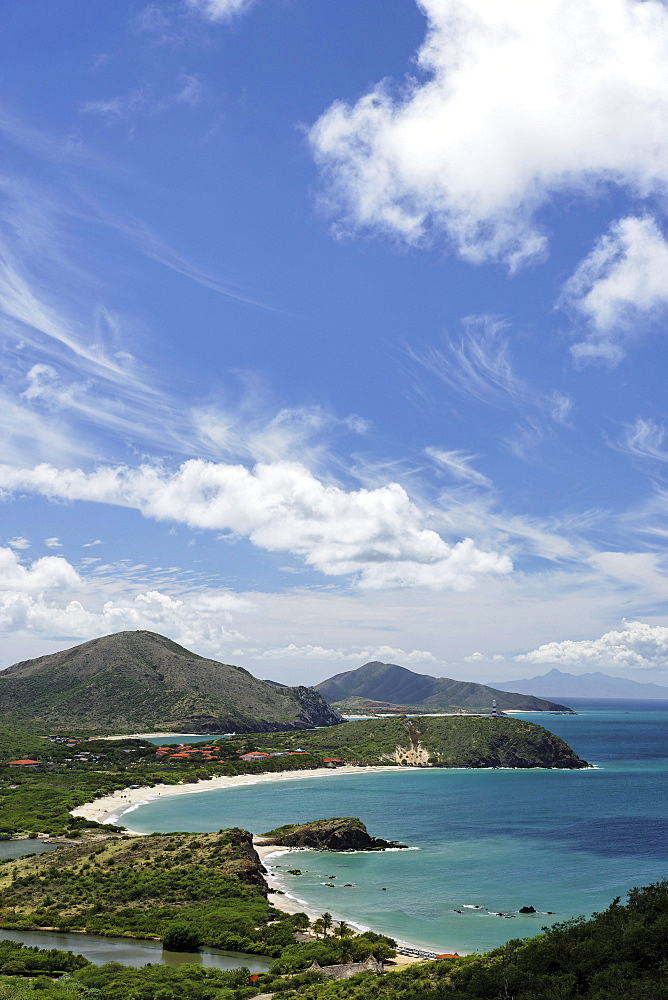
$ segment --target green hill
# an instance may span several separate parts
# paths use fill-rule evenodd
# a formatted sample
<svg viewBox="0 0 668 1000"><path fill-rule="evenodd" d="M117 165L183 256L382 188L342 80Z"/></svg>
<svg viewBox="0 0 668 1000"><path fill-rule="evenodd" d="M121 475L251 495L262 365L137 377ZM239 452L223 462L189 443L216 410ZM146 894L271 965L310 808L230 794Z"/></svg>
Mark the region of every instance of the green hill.
<svg viewBox="0 0 668 1000"><path fill-rule="evenodd" d="M256 751L268 753L301 750L305 754L289 759L303 760L305 768L321 766L325 758L337 758L347 764L389 764L448 767L507 767L522 768L541 767L575 769L588 767L565 742L541 726L520 719L467 716L429 717L408 718L399 716L392 718L357 720L330 728L303 733L286 733L228 738L218 743L230 760L234 754ZM259 771L268 769L268 762L261 760L255 766ZM280 767L283 760L279 756L275 766Z"/></svg>
<svg viewBox="0 0 668 1000"><path fill-rule="evenodd" d="M500 710L547 711L570 711L566 706L536 697L499 690L479 683L440 678L416 673L398 665L372 661L354 670L338 674L316 685L316 689L330 705L348 707L356 705L354 700L363 699L384 703L386 708L399 707L429 712L441 710L446 711L466 710L473 711L489 711L494 698Z"/></svg>
<svg viewBox="0 0 668 1000"><path fill-rule="evenodd" d="M247 670L204 658L159 635L145 631L127 631L89 641L68 650L17 663L0 673L0 721L43 726L53 730L134 731L264 732L334 725L342 720L313 689L304 687L277 687L252 676Z"/></svg>

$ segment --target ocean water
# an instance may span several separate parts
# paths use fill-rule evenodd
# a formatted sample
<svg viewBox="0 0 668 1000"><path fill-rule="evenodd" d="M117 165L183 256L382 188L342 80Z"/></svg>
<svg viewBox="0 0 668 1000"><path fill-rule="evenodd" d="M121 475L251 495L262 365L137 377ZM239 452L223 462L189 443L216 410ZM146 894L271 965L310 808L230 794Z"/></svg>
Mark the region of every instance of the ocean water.
<svg viewBox="0 0 668 1000"><path fill-rule="evenodd" d="M668 702L578 702L576 717L533 713L525 716L562 737L595 768L583 771L518 770L417 770L306 778L178 796L146 803L125 816L125 823L141 832L185 830L207 831L236 825L259 833L283 823L344 815L361 817L372 834L408 844L413 850L376 853L336 854L307 851L278 855L269 864L286 891L309 907L389 934L401 940L440 951L481 952L513 938L532 935L554 922L598 911L632 888L668 878ZM516 912L528 904L539 913L527 917ZM300 868L302 876L288 875L289 868Z"/></svg>

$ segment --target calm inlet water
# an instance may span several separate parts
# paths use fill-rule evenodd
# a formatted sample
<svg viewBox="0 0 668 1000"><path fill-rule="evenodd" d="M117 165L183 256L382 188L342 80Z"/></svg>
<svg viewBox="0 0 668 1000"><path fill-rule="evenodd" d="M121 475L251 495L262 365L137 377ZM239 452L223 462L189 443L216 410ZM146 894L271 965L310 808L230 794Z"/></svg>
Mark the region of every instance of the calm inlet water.
<svg viewBox="0 0 668 1000"><path fill-rule="evenodd" d="M283 823L343 815L361 817L372 834L406 843L417 850L364 854L329 854L308 851L279 856L270 863L286 891L309 906L435 950L483 951L512 938L536 934L546 924L602 909L631 888L668 878L666 851L668 843L668 703L578 703L578 716L525 715L563 738L597 769L584 771L516 770L420 770L304 778L174 797L148 803L125 815L128 826L141 832L187 830L208 831L236 825L259 833ZM518 908L532 904L540 913L529 916L517 915ZM301 868L303 876L290 876L288 868Z"/></svg>
<svg viewBox="0 0 668 1000"><path fill-rule="evenodd" d="M37 840L28 840L17 840L0 842L0 859L12 859L26 856L32 854L40 854L57 849L58 844L47 844Z"/></svg>
<svg viewBox="0 0 668 1000"><path fill-rule="evenodd" d="M196 964L203 967L220 969L226 971L246 966L251 973L267 972L272 960L264 957L204 948L199 953L164 952L161 944L147 941L80 934L23 930L17 931L2 929L0 937L42 949L54 948L79 954L96 964L115 962L140 968L147 964L163 964L174 966L185 964Z"/></svg>

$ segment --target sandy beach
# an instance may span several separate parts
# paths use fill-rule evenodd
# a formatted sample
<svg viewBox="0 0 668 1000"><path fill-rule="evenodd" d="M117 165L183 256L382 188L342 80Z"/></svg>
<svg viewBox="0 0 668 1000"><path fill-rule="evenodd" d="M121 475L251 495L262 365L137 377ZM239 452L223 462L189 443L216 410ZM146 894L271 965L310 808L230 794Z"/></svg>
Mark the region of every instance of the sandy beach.
<svg viewBox="0 0 668 1000"><path fill-rule="evenodd" d="M195 783L186 783L175 785L157 785L123 789L73 809L70 814L94 821L118 825L121 818L141 804L157 799L183 794L190 794L214 790L259 784L269 782L291 781L315 777L325 777L389 771L394 772L407 770L412 768L390 766L358 767L350 765L336 768L317 768L300 771L275 772L253 775L221 776ZM130 833L136 832L128 829Z"/></svg>

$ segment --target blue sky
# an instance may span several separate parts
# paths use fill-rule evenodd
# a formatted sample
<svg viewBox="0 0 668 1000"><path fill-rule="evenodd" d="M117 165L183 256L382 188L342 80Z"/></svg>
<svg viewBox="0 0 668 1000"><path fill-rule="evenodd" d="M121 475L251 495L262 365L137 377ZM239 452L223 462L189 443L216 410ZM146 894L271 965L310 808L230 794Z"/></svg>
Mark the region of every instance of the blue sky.
<svg viewBox="0 0 668 1000"><path fill-rule="evenodd" d="M668 301L668 8L658 0L506 0L181 0L93 3L6 0L0 11L0 327L3 357L0 397L0 625L4 665L123 628L151 628L201 652L283 681L309 684L374 657L423 671L489 681L534 675L555 666L578 673L595 669L668 684L666 325Z"/></svg>

